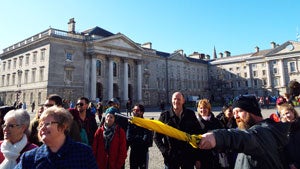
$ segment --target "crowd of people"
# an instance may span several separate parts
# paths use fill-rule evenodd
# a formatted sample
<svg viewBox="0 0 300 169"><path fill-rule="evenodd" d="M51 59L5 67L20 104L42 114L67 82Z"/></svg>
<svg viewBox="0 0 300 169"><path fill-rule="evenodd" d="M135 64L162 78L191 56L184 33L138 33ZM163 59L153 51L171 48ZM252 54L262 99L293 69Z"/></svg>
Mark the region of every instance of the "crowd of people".
<svg viewBox="0 0 300 169"><path fill-rule="evenodd" d="M1 118L0 165L0 169L25 168L44 168L101 169L124 169L128 152L130 146L129 169L149 169L149 148L155 143L163 156L165 169L249 169L300 169L300 125L299 116L293 105L283 97L278 97L276 101L277 111L268 118L263 118L259 101L254 95L242 95L235 98L231 104L225 104L218 115L213 115L211 104L208 99L199 99L196 112L184 106L185 98L181 92L175 92L172 96L170 109L162 110L158 120L166 124L189 134L201 134L202 136L197 148L192 147L188 142L177 140L158 131L153 131L136 125L120 115L120 101L113 97L105 106L100 102L96 106L86 97L79 97L74 105L66 106L61 96L54 94L49 95L45 100L44 104L38 106L35 117L31 120L28 112L23 108L13 108L0 111ZM126 115L144 118L145 108L141 103L133 104L130 98L126 104ZM96 113L98 118L96 121Z"/></svg>

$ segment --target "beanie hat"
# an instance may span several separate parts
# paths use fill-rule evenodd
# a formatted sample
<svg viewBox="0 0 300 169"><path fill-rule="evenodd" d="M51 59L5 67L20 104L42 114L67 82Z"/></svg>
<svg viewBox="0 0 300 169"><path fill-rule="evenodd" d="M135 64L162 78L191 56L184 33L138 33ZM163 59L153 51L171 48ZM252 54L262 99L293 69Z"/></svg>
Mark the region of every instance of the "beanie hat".
<svg viewBox="0 0 300 169"><path fill-rule="evenodd" d="M120 105L120 103L118 99L116 98L111 98L107 103L107 104L111 104L112 103Z"/></svg>
<svg viewBox="0 0 300 169"><path fill-rule="evenodd" d="M108 107L110 108L106 109L105 114L110 114L115 115L115 113L119 113L119 110L114 107Z"/></svg>
<svg viewBox="0 0 300 169"><path fill-rule="evenodd" d="M233 106L232 104L233 109L237 107L242 109L248 112L257 116L262 117L261 110L259 106L258 102L255 96L249 95L241 95L234 99Z"/></svg>

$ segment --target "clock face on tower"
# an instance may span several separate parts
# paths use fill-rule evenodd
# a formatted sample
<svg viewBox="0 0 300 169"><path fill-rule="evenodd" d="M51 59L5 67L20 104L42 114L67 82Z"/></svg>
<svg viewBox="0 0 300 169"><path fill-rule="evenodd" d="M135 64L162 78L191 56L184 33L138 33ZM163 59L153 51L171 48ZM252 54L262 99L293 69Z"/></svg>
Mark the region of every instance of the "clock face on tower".
<svg viewBox="0 0 300 169"><path fill-rule="evenodd" d="M291 44L290 43L287 47L286 45L286 49L289 51L292 51L294 48L295 47Z"/></svg>

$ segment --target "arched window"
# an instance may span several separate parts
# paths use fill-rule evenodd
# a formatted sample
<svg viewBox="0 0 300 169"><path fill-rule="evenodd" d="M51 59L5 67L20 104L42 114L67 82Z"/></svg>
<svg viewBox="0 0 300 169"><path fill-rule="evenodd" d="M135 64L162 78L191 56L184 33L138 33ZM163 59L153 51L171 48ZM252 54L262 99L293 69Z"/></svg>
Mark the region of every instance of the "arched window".
<svg viewBox="0 0 300 169"><path fill-rule="evenodd" d="M99 60L97 60L96 65L96 70L97 76L101 76L101 61Z"/></svg>
<svg viewBox="0 0 300 169"><path fill-rule="evenodd" d="M131 68L129 64L128 65L128 78L131 78Z"/></svg>
<svg viewBox="0 0 300 169"><path fill-rule="evenodd" d="M117 66L116 62L113 62L113 76L116 77L117 77Z"/></svg>

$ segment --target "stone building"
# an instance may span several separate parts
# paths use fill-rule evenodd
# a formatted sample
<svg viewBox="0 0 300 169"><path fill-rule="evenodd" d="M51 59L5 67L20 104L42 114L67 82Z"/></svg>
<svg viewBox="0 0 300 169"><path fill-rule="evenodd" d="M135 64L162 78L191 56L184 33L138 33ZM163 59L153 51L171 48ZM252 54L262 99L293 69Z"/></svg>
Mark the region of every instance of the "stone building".
<svg viewBox="0 0 300 169"><path fill-rule="evenodd" d="M94 101L101 100L105 102L113 97L118 97L123 105L130 98L135 102L143 103L148 106L156 106L160 101L169 102L173 92L179 90L183 92L188 99L191 96L201 96L205 97L209 96L208 85L208 62L197 53L187 58L181 49L172 53L168 53L155 50L150 42L143 44L136 43L121 33L114 34L99 27L92 28L82 32L75 32L75 22L73 18L68 22L68 31L66 31L50 28L4 49L0 57L1 61L0 68L0 99L6 104L11 105L16 101L20 101L29 105L33 102L37 104L43 103L48 95L55 93L61 95L64 99L74 101L79 97L85 96Z"/></svg>
<svg viewBox="0 0 300 169"><path fill-rule="evenodd" d="M235 56L231 56L229 51L225 51L223 56L223 53L219 53L219 57L217 57L215 52L213 59L209 60L209 79L211 86L212 95L221 99L223 98L235 96L246 93L255 95L259 97L274 96L283 95L289 92L288 85L290 81L295 80L299 81L300 77L299 67L300 55L300 43L296 41L287 41L281 45L271 42L271 48L266 50L260 50L259 47L255 47L255 51L251 53Z"/></svg>
<svg viewBox="0 0 300 169"><path fill-rule="evenodd" d="M209 98L217 102L224 101L225 98L231 98L240 94L254 94L258 96L276 96L288 92L288 83L292 80L300 80L299 73L300 43L295 41L288 41L280 45L271 42L271 49L261 50L256 47L254 52L235 56L231 56L229 51L217 55L215 50L211 59L209 55L195 52L187 56L183 50L177 50L172 53L163 52L152 48L152 43L148 42L143 44L137 43L121 33L112 33L99 27L95 27L82 32L75 32L75 22L73 18L68 22L68 31L50 28L4 49L0 57L0 101L11 106L16 100L30 105L34 100L35 104L42 104L48 95L55 93L61 95L64 99L75 102L78 97L85 96L94 101L100 100L104 102L113 97L119 98L123 106L130 97L134 103L138 102L150 106L156 106L162 101L166 103L170 101L172 93L176 91L182 91L189 102L199 98Z"/></svg>

